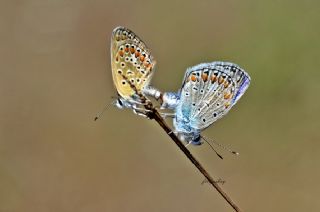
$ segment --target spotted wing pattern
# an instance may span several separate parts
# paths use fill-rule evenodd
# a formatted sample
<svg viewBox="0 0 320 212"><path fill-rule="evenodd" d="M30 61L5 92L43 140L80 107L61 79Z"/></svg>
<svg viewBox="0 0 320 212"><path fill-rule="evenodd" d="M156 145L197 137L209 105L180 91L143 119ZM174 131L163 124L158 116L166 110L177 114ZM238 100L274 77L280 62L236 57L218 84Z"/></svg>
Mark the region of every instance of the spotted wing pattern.
<svg viewBox="0 0 320 212"><path fill-rule="evenodd" d="M142 93L143 88L149 84L152 76L155 65L155 61L149 50L143 41L129 29L122 27L118 27L113 30L111 41L111 58L113 81L118 93L124 100L136 102L142 102L137 93Z"/></svg>
<svg viewBox="0 0 320 212"><path fill-rule="evenodd" d="M185 75L180 95L180 101L176 109L177 122L185 122L191 129L198 130L203 130L227 113L231 108L240 98L248 87L250 82L250 78L248 74L238 66L236 64L225 62L214 62L212 63L205 63L197 65L188 69Z"/></svg>

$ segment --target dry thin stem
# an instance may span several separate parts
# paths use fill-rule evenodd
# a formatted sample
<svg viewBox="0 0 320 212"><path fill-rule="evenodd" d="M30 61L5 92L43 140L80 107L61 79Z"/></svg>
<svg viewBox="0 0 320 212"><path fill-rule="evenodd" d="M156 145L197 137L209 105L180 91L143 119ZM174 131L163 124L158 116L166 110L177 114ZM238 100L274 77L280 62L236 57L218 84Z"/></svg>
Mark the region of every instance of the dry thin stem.
<svg viewBox="0 0 320 212"><path fill-rule="evenodd" d="M241 212L241 210L233 201L222 188L218 185L218 181L215 181L205 169L201 164L191 153L179 139L171 130L159 113L153 106L152 104L145 105L146 109L152 111L147 113L147 115L150 119L154 119L164 130L171 138L180 149L187 157L196 167L204 176L208 181L222 196L235 211L240 212Z"/></svg>

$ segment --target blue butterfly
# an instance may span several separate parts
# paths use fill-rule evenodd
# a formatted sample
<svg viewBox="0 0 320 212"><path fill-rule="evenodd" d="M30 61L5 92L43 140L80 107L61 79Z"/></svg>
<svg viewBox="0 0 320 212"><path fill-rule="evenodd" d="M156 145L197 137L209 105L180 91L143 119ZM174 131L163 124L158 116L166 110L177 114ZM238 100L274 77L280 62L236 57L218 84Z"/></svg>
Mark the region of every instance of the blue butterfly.
<svg viewBox="0 0 320 212"><path fill-rule="evenodd" d="M201 145L201 132L213 123L227 114L229 110L233 107L245 92L250 83L250 76L242 69L238 65L228 62L212 62L210 63L202 63L187 69L183 81L182 86L178 93L168 92L163 94L162 101L162 108L173 109L175 110L173 123L175 131L183 141L196 145Z"/></svg>

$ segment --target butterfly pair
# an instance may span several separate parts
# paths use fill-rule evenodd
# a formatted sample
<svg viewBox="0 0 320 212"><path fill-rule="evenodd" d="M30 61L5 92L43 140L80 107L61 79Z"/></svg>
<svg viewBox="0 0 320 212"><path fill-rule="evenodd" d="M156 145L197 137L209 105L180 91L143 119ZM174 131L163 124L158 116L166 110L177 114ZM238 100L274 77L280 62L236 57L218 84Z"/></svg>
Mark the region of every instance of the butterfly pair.
<svg viewBox="0 0 320 212"><path fill-rule="evenodd" d="M250 83L250 78L248 74L236 64L225 62L220 62L202 63L187 69L183 81L181 89L177 93L171 92L162 93L155 88L151 87L150 83L155 67L156 63L148 48L140 38L131 31L123 27L118 27L113 30L111 41L111 59L113 80L118 94L118 98L114 104L119 108L129 108L139 115L146 116L147 112L143 106L149 102L147 96L151 96L162 101L161 108L174 110L173 116L175 131L184 141L197 145L201 144L201 137L200 133L214 122L222 117L232 108L245 92Z"/></svg>

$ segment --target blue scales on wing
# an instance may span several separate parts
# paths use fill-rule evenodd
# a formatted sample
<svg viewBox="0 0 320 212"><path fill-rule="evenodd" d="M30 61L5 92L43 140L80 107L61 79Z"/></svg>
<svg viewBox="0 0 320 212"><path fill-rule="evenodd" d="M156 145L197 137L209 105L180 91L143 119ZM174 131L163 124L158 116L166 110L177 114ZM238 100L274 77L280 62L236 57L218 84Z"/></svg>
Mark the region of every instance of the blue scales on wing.
<svg viewBox="0 0 320 212"><path fill-rule="evenodd" d="M188 68L185 74L182 86L179 93L180 99L175 109L176 115L174 121L175 128L178 133L187 134L193 134L193 136L188 136L188 138L193 139L198 138L201 131L208 127L214 122L223 117L236 103L244 93L250 83L250 78L248 74L236 64L225 62L214 62L210 63L204 63Z"/></svg>

